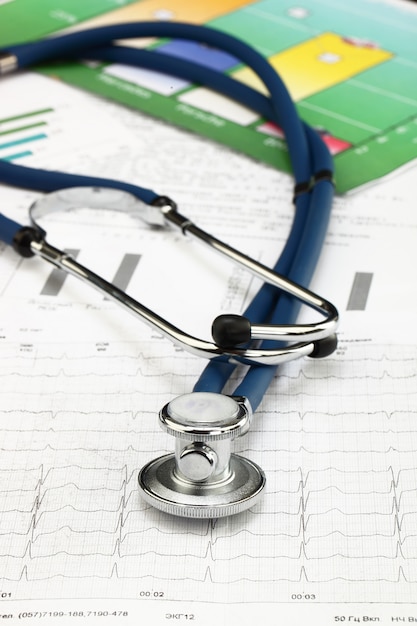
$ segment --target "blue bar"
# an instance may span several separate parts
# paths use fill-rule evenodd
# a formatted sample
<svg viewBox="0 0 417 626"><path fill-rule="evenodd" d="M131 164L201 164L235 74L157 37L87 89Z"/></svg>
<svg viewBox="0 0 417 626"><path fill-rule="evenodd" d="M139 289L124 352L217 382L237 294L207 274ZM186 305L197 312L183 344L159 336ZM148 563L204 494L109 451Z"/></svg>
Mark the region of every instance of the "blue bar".
<svg viewBox="0 0 417 626"><path fill-rule="evenodd" d="M156 48L156 52L168 54L187 60L193 60L209 68L219 71L225 71L235 66L240 64L239 59L223 51L205 46L200 43L186 40L175 39Z"/></svg>
<svg viewBox="0 0 417 626"><path fill-rule="evenodd" d="M42 133L40 134L39 134L20 139L1 144L0 145L0 149L4 149L13 147L24 144L25 143L42 139L47 138L47 134Z"/></svg>
<svg viewBox="0 0 417 626"><path fill-rule="evenodd" d="M23 152L14 154L7 157L2 157L0 160L7 161L11 161L28 156L34 155L33 154L33 152L29 151L25 151Z"/></svg>

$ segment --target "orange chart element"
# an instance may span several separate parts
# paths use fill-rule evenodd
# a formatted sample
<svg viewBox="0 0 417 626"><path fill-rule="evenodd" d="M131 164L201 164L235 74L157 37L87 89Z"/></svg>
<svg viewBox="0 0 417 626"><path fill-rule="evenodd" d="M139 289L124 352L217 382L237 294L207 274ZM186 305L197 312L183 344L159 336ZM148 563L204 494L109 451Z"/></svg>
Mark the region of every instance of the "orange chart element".
<svg viewBox="0 0 417 626"><path fill-rule="evenodd" d="M83 23L83 28L87 26L89 27L140 20L161 20L184 21L202 24L215 18L237 10L254 2L256 0L204 0L200 1L180 0L141 0Z"/></svg>
<svg viewBox="0 0 417 626"><path fill-rule="evenodd" d="M298 101L350 78L371 67L390 59L394 54L378 48L368 42L345 38L333 33L324 33L320 35L277 54L269 58L270 63L279 73L286 85L293 99ZM235 78L266 94L265 86L250 69L246 68L232 73Z"/></svg>

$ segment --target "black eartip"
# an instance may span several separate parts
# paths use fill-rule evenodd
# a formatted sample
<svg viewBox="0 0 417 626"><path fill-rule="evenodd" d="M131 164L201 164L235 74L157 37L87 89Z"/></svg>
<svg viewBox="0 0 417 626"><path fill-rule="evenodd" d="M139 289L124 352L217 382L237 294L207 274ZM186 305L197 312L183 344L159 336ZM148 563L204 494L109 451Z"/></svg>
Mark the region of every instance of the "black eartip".
<svg viewBox="0 0 417 626"><path fill-rule="evenodd" d="M330 355L336 350L338 341L336 333L329 336L314 343L314 348L312 352L309 356L311 358L324 358Z"/></svg>
<svg viewBox="0 0 417 626"><path fill-rule="evenodd" d="M170 206L171 207L175 210L177 209L177 206L175 202L167 196L157 196L151 203L151 205L158 207Z"/></svg>
<svg viewBox="0 0 417 626"><path fill-rule="evenodd" d="M13 241L13 247L15 251L23 257L27 258L32 257L34 253L31 248L31 242L40 242L43 238L43 233L38 229L28 226L24 226L18 230L14 236Z"/></svg>
<svg viewBox="0 0 417 626"><path fill-rule="evenodd" d="M227 315L220 315L213 321L212 328L212 335L215 342L220 348L232 348L241 344L245 344L251 340L251 325L249 320L243 316L232 314Z"/></svg>

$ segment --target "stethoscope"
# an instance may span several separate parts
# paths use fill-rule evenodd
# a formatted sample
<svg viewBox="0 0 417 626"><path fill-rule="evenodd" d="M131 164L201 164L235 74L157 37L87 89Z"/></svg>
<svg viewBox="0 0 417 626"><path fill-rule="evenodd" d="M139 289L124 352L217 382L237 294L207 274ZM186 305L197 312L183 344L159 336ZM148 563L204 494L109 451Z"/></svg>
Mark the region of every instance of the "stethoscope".
<svg viewBox="0 0 417 626"><path fill-rule="evenodd" d="M9 244L23 257L38 256L95 287L185 350L210 360L191 392L172 399L159 413L160 426L175 438L175 452L150 461L138 472L139 491L144 500L164 512L186 517L215 518L242 512L257 502L265 486L265 475L257 464L231 451L232 440L248 432L252 416L275 374L277 365L302 356L320 358L331 354L336 347L337 310L331 303L302 286L309 284L325 238L333 196L333 167L329 151L316 132L298 118L296 109L282 81L270 64L250 46L222 32L206 27L170 22L141 22L104 27L53 37L37 42L12 46L0 53L0 75L53 59L85 58L134 65L170 74L208 86L254 110L283 129L295 179L293 223L285 247L272 270L210 235L178 212L175 202L148 189L115 180L35 169L0 160L0 183L49 193L29 207L30 226L24 226L0 214L0 239ZM212 323L213 342L196 338L179 329L48 242L40 222L47 213L71 210L78 207L101 208L122 211L158 227L169 225L205 244L261 279L264 283L243 315L221 315ZM113 41L140 37L172 37L190 40L228 52L252 69L261 79L270 93L270 98L225 75L197 63L157 52L115 45ZM320 313L323 319L313 324L294 324L301 303ZM242 381L230 396L222 392L236 366L242 363L248 366Z"/></svg>

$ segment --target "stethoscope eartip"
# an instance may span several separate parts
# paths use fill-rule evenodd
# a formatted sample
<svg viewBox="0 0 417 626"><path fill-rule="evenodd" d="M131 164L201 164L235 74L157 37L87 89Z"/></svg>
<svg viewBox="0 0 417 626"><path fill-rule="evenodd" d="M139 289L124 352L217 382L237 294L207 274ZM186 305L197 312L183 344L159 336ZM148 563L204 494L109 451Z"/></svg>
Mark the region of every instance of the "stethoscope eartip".
<svg viewBox="0 0 417 626"><path fill-rule="evenodd" d="M338 343L338 339L336 334L332 334L318 341L314 342L314 349L309 355L310 358L318 358L318 359L327 357L333 353L337 348Z"/></svg>
<svg viewBox="0 0 417 626"><path fill-rule="evenodd" d="M212 327L212 335L213 339L218 346L224 349L237 347L237 346L248 343L251 339L251 324L248 318L241 315L231 314L219 315L213 322Z"/></svg>

